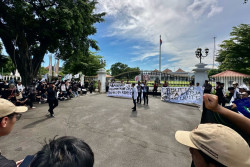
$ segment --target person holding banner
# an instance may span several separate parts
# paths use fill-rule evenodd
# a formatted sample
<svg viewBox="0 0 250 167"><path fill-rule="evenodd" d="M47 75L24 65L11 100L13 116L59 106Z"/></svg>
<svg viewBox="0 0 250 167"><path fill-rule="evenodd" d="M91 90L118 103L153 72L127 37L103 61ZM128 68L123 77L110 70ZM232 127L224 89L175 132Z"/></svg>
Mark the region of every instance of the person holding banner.
<svg viewBox="0 0 250 167"><path fill-rule="evenodd" d="M134 105L133 109L132 107L133 110L131 111L136 111L136 102L138 94L137 89L135 86L135 83L132 83L132 97Z"/></svg>
<svg viewBox="0 0 250 167"><path fill-rule="evenodd" d="M148 106L148 99L149 87L147 86L147 82L145 82L143 89L143 94L144 106L146 102Z"/></svg>

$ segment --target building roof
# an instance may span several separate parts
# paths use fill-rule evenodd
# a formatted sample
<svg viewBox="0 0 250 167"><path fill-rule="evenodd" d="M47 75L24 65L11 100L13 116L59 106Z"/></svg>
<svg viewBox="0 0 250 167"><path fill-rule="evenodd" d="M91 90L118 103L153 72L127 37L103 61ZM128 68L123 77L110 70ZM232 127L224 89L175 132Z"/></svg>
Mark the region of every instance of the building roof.
<svg viewBox="0 0 250 167"><path fill-rule="evenodd" d="M151 72L159 72L159 70L155 69L155 70Z"/></svg>
<svg viewBox="0 0 250 167"><path fill-rule="evenodd" d="M233 71L229 70L226 70L226 71L216 74L212 76L213 78L220 77L250 77L250 75L245 74Z"/></svg>
<svg viewBox="0 0 250 167"><path fill-rule="evenodd" d="M185 71L179 68L176 72L185 72Z"/></svg>
<svg viewBox="0 0 250 167"><path fill-rule="evenodd" d="M165 73L172 72L172 70L171 70L167 68L168 69L166 69L163 71L161 72Z"/></svg>

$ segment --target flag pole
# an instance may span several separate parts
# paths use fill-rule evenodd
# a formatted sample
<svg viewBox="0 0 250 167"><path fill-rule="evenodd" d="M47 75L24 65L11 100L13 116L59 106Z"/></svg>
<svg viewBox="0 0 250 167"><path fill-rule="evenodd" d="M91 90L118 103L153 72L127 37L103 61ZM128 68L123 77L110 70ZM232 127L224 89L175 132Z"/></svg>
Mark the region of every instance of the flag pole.
<svg viewBox="0 0 250 167"><path fill-rule="evenodd" d="M159 79L161 83L161 43L162 45L161 34L160 36L160 43L159 56L159 69L160 75L160 79Z"/></svg>

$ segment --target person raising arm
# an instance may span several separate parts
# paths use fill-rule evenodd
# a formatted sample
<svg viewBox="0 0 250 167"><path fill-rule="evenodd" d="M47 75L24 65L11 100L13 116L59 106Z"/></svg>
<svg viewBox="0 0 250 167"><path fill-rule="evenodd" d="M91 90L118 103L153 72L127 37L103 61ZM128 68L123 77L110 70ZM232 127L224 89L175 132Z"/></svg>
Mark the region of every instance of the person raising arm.
<svg viewBox="0 0 250 167"><path fill-rule="evenodd" d="M227 119L233 124L241 130L248 135L250 135L250 119L240 114L223 107L222 106L218 104L218 97L215 95L209 94L205 94L204 93L203 98L205 105L206 108L221 115Z"/></svg>

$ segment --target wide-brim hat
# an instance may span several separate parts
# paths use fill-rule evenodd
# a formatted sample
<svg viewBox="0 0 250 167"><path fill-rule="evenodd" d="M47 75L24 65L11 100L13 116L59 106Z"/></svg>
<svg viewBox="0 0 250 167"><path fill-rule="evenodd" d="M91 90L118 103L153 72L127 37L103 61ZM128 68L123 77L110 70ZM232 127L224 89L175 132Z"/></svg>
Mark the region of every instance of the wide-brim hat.
<svg viewBox="0 0 250 167"><path fill-rule="evenodd" d="M219 124L200 124L197 128L192 131L177 131L175 135L176 140L180 143L187 146L200 150L208 156L220 163L226 166L235 167L250 167L250 149L246 141L236 132L232 129L226 126Z"/></svg>
<svg viewBox="0 0 250 167"><path fill-rule="evenodd" d="M0 118L7 116L13 113L23 113L27 111L29 109L25 106L16 106L11 102L5 99L1 98L0 99Z"/></svg>

